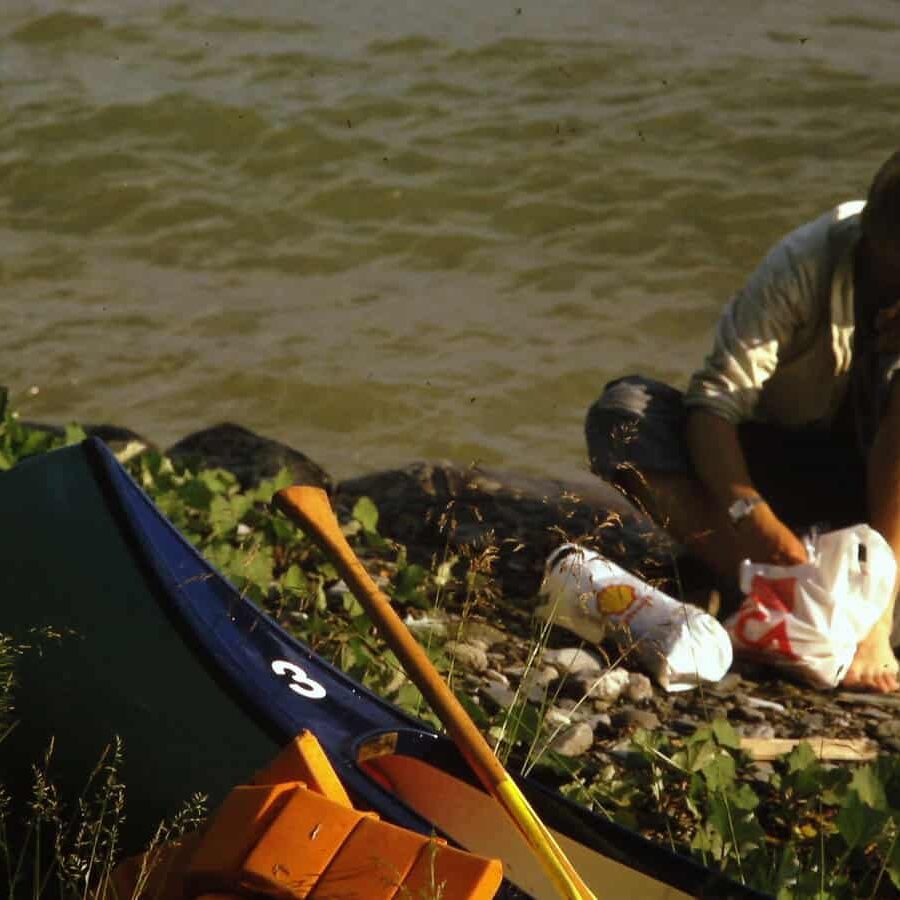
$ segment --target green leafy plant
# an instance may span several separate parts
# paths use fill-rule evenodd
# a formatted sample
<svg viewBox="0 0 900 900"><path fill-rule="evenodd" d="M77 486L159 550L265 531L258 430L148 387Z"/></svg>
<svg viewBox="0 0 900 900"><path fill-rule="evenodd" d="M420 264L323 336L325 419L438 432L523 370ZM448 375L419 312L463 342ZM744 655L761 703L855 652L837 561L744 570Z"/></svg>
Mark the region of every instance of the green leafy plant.
<svg viewBox="0 0 900 900"><path fill-rule="evenodd" d="M42 453L54 448L80 442L86 435L78 425L69 425L60 434L55 430L30 427L20 422L17 414L8 410L5 392L0 395L0 470L7 470L23 459Z"/></svg>
<svg viewBox="0 0 900 900"><path fill-rule="evenodd" d="M710 722L680 739L659 732L635 731L627 751L601 764L563 759L548 749L559 726L549 728L545 714L554 697L536 705L518 694L508 708L490 713L463 690L456 693L479 726L492 737L503 760L550 777L566 795L733 878L780 898L886 898L900 895L900 757L890 756L862 766L829 766L818 760L810 746L802 744L763 772L742 752L735 730L724 719ZM385 648L361 606L343 585L332 565L304 535L268 507L274 491L291 483L287 471L247 491L230 472L219 469L191 469L155 452L143 452L127 461L128 469L166 516L248 598L358 680L409 711L437 724L392 654ZM454 613L461 627L477 611L496 613L504 601L491 571L497 550L490 545L445 552L433 561L411 560L408 548L380 534L378 508L364 496L342 517L342 529L365 567L403 613L423 614L436 622L445 610ZM7 468L30 456L80 439L84 433L74 425L62 433L27 427L9 409L0 390L0 468ZM68 877L75 892L87 890L87 881L73 881L87 846L94 846L89 872L104 870L115 855L114 843L103 844L82 829L77 858L61 845L53 878ZM34 807L45 847L52 831L53 794L49 781L40 783ZM118 806L114 777L101 774L107 805L85 807L85 818L103 822ZM439 638L426 638L426 651L440 670L453 678L456 664ZM0 640L0 687L13 684L10 662L16 651ZM525 671L535 666L549 635L545 631L534 636ZM0 690L0 733L11 721ZM8 799L0 793L0 818Z"/></svg>
<svg viewBox="0 0 900 900"><path fill-rule="evenodd" d="M752 760L740 750L739 738L726 720L715 720L679 742L660 733L636 731L627 756L619 765L605 767L590 783L569 783L564 792L618 820L697 858L734 879L779 898L808 897L841 899L894 897L900 888L898 837L900 811L900 759L887 756L852 770L822 764L809 744L802 743L780 759L767 782L754 773Z"/></svg>

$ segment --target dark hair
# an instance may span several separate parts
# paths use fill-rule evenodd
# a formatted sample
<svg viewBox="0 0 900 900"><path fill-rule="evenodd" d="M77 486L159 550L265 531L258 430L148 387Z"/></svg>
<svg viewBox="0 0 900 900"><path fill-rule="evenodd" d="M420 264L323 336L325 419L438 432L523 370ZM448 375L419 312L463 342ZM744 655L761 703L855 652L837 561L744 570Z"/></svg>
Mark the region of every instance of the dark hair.
<svg viewBox="0 0 900 900"><path fill-rule="evenodd" d="M886 242L900 244L900 150L896 150L878 170L870 186L866 205L862 213L862 229L867 238L877 243Z"/></svg>

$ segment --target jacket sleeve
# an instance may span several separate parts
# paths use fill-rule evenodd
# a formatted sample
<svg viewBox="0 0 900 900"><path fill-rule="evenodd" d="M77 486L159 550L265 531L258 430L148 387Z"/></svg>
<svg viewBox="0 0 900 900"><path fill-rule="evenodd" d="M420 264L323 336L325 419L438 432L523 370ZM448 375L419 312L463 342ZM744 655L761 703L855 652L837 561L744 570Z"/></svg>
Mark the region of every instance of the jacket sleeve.
<svg viewBox="0 0 900 900"><path fill-rule="evenodd" d="M784 357L790 355L800 330L811 314L814 274L796 257L790 236L772 249L741 290L727 304L718 323L713 348L701 368L692 376L684 400L686 406L706 409L734 424L752 419L763 387Z"/></svg>

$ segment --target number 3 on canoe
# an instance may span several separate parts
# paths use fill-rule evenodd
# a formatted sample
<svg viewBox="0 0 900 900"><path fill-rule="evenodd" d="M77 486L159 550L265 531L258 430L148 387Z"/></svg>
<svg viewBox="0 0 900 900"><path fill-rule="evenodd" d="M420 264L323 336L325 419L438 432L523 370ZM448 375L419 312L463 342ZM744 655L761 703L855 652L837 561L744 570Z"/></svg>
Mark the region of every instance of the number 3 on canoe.
<svg viewBox="0 0 900 900"><path fill-rule="evenodd" d="M279 676L290 675L291 681L288 687L297 694L308 699L323 699L326 695L326 690L321 684L308 677L303 669L289 661L281 660L274 660L271 664L272 670Z"/></svg>

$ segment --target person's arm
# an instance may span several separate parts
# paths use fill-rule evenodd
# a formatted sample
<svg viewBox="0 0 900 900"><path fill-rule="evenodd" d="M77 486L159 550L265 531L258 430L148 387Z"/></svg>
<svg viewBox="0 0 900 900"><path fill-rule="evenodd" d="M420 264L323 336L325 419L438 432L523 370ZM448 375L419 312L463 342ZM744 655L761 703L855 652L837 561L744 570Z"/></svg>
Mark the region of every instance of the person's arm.
<svg viewBox="0 0 900 900"><path fill-rule="evenodd" d="M740 423L754 418L764 386L785 359L790 359L803 332L816 317L826 286L820 278L816 264L818 249L806 246L810 237L798 230L775 245L744 286L731 300L720 317L712 351L691 379L684 401L689 410L686 437L695 472L729 531L737 556L758 562L790 565L807 561L805 546L764 501L754 506L748 515L732 525L727 511L736 500L760 497L751 480L737 430Z"/></svg>
<svg viewBox="0 0 900 900"><path fill-rule="evenodd" d="M727 515L727 510L736 500L761 497L752 482L739 440L736 426L717 415L701 408L695 408L689 413L686 434L689 451L698 477L720 510ZM745 556L753 561L788 565L806 561L807 557L803 544L789 528L782 523L762 497L763 502L753 506L752 510L733 526L735 537Z"/></svg>

